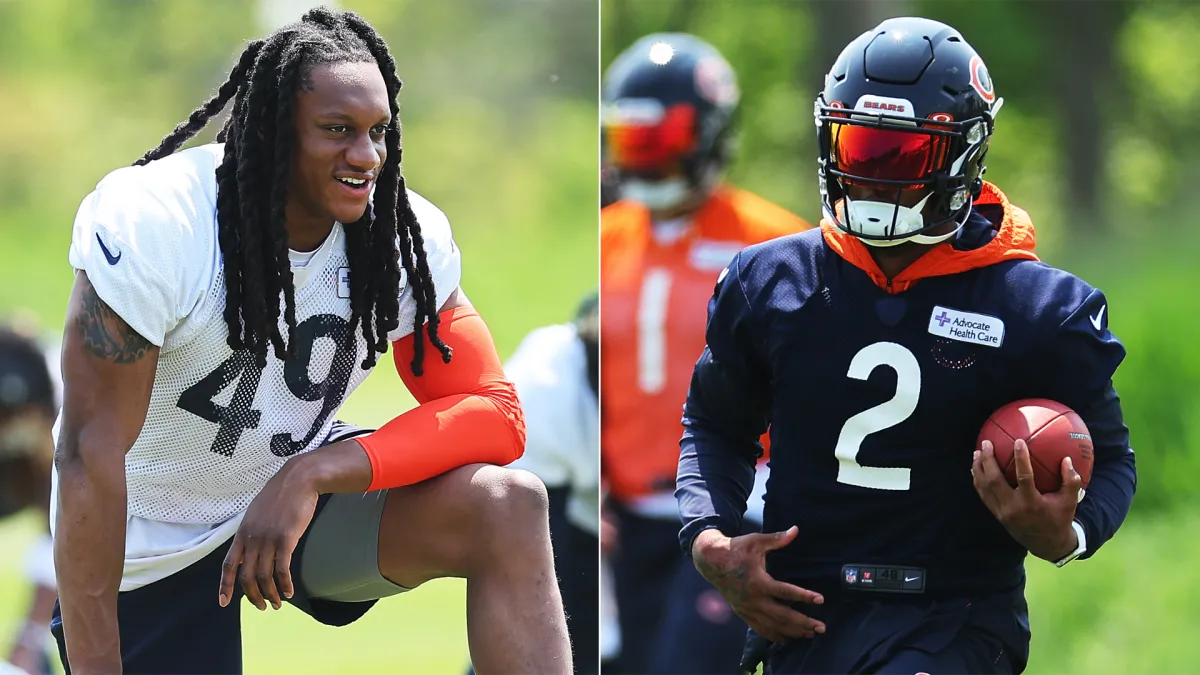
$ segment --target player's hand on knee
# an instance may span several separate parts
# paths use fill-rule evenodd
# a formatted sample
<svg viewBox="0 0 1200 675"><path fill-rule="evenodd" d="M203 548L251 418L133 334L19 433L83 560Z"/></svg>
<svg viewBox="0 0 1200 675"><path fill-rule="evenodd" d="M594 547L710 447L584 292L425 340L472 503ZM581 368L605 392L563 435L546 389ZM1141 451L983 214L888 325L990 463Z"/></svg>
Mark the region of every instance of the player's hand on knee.
<svg viewBox="0 0 1200 675"><path fill-rule="evenodd" d="M698 570L723 596L737 615L743 619L756 633L773 642L781 643L794 638L810 638L825 631L824 624L793 609L788 603L822 604L823 599L819 594L772 578L766 571L765 559L767 552L785 547L795 539L798 530L794 527L786 531L769 534L751 534L730 538L715 530L702 531L693 544L693 560Z"/></svg>
<svg viewBox="0 0 1200 675"><path fill-rule="evenodd" d="M974 485L983 502L1014 539L1035 556L1050 561L1058 560L1073 550L1077 544L1075 531L1072 526L1082 484L1082 480L1071 464L1070 458L1064 458L1061 469L1063 479L1061 487L1056 491L1042 494L1036 487L1033 467L1028 448L1024 440L1016 440L1013 453L1018 486L1012 487L994 458L994 449L989 441L984 441L982 449L975 452L972 467Z"/></svg>
<svg viewBox="0 0 1200 675"><path fill-rule="evenodd" d="M239 527L223 564L219 595L220 606L226 606L233 596L234 584L239 583L248 600L260 610L265 610L268 602L276 609L281 608L283 599L293 596L294 588L290 570L292 554L300 538L312 520L318 496L311 486L288 471L286 464L264 487L251 503Z"/></svg>

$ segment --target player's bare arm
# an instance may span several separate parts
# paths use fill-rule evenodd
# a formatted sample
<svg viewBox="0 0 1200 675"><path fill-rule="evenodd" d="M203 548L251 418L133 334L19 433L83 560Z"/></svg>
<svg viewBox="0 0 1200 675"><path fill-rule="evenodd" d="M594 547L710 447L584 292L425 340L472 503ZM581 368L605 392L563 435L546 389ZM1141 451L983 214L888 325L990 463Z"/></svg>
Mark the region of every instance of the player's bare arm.
<svg viewBox="0 0 1200 675"><path fill-rule="evenodd" d="M102 300L84 272L78 272L69 302L62 355L64 398L61 430L55 458L59 479L55 555L60 601L68 653L74 673L115 673L121 670L116 603L123 562L126 512L125 453L132 447L145 420L159 349L136 332Z"/></svg>
<svg viewBox="0 0 1200 675"><path fill-rule="evenodd" d="M1070 458L1064 458L1061 466L1062 486L1057 492L1041 494L1034 485L1034 471L1026 441L1018 439L1015 443L1014 454L1018 487L1014 488L1009 485L994 456L994 449L990 441L984 441L982 449L974 452L972 472L975 487L984 503L1017 542L1023 545L1033 555L1047 561L1059 560L1074 550L1077 544L1077 536L1073 525L1082 479L1072 466Z"/></svg>

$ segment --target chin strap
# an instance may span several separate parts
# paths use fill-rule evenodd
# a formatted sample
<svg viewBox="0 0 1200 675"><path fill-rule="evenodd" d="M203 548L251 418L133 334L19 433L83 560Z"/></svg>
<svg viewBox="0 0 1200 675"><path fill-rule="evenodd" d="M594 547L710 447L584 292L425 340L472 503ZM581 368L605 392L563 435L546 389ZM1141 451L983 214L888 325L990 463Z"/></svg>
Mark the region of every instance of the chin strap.
<svg viewBox="0 0 1200 675"><path fill-rule="evenodd" d="M879 248L891 247L910 242L920 244L930 245L940 243L954 237L962 228L962 224L958 224L956 228L946 234L934 235L916 234L901 239L889 240L883 240L859 239L866 245Z"/></svg>
<svg viewBox="0 0 1200 675"><path fill-rule="evenodd" d="M948 232L934 235L921 233L925 226L923 212L932 192L915 205L907 207L893 203L862 200L854 201L847 197L839 204L847 230L866 245L877 248L887 248L910 242L927 245L937 244L956 236L966 221L956 222L956 227ZM879 236L895 236L890 239L873 239Z"/></svg>

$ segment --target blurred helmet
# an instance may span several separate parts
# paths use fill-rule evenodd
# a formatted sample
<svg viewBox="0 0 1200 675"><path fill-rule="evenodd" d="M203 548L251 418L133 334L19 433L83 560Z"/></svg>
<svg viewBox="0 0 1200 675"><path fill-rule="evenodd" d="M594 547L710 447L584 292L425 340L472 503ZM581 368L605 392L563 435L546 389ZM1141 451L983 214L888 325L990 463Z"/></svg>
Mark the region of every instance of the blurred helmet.
<svg viewBox="0 0 1200 675"><path fill-rule="evenodd" d="M921 18L891 18L859 36L844 49L829 72L814 107L819 146L818 175L824 216L840 229L873 246L891 246L909 241L928 244L951 238L965 223L973 201L981 192L985 158L996 115L1002 105L984 62L958 31L942 23ZM870 198L849 199L847 185L870 189ZM928 234L950 223L956 224L948 233Z"/></svg>
<svg viewBox="0 0 1200 675"><path fill-rule="evenodd" d="M52 420L57 411L56 393L45 355L34 337L0 326L0 421L28 408L36 409Z"/></svg>
<svg viewBox="0 0 1200 675"><path fill-rule="evenodd" d="M616 175L621 197L645 204L650 210L666 210L705 196L718 184L723 170L733 155L733 130L740 94L734 71L724 57L709 44L693 36L679 33L659 33L643 37L614 60L604 76L601 120L606 161Z"/></svg>

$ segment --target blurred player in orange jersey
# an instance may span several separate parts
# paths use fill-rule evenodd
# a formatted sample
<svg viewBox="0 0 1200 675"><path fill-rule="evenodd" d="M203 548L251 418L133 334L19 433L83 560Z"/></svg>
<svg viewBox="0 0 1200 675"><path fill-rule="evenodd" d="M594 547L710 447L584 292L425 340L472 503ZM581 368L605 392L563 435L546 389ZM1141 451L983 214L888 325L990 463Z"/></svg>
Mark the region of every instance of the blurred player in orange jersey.
<svg viewBox="0 0 1200 675"><path fill-rule="evenodd" d="M642 38L616 59L605 75L602 116L606 162L615 181L618 200L602 209L601 331L602 467L608 494L606 510L616 536L605 548L611 552L621 630L621 652L613 673L736 673L747 628L679 552L676 537L680 524L673 494L681 433L681 408L695 363L705 344L706 305L719 274L737 251L749 245L809 228L809 224L779 207L722 181L733 154L735 117L740 95L734 71L716 49L692 35L656 34ZM760 465L756 492L746 519L760 523L765 467Z"/></svg>

